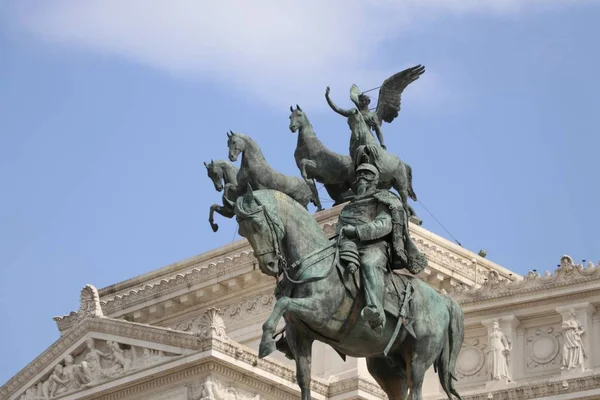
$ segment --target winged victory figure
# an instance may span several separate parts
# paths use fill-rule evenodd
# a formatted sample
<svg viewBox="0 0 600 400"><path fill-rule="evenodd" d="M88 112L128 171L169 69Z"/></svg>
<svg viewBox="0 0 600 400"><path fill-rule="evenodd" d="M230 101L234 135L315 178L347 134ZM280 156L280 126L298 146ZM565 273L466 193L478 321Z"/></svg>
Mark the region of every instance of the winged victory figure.
<svg viewBox="0 0 600 400"><path fill-rule="evenodd" d="M405 88L420 77L425 71L425 67L421 65L417 65L406 69L393 75L385 80L379 89L377 105L374 112L369 109L371 98L360 90L357 85L352 84L350 98L363 115L368 125L375 133L379 141L381 146L385 149L383 133L381 127L383 121L390 123L398 116L401 108L401 96Z"/></svg>

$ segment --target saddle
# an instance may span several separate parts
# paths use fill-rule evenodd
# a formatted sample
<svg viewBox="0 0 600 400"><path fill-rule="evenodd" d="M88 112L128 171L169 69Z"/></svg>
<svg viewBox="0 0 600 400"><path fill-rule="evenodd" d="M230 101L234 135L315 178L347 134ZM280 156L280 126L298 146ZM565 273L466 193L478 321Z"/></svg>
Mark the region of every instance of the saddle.
<svg viewBox="0 0 600 400"><path fill-rule="evenodd" d="M337 273L349 296L346 297L346 304L341 305L340 310L350 310L343 324L336 337L328 339L334 342L340 342L346 336L359 320L361 310L366 304L363 290L360 284L360 270L358 265L359 259L353 260L353 267L348 268L340 263L340 258L350 261L347 257L352 251L347 252L345 257L341 256L345 249L337 245L335 240L330 245L305 257L301 261L290 266L284 270L284 276L275 289L275 298L292 297L295 284L315 281L325 278L330 272L332 268L336 268ZM412 317L413 313L411 301L414 289L411 278L393 273L390 267L384 276L385 287L384 294L384 311L397 319L397 323L393 334L384 352L385 357L397 338L401 328L405 327L406 333L416 338L412 325ZM281 331L275 335L283 334L276 344L277 349L284 353L288 358L292 358L285 336ZM326 258L332 258L331 267L320 271L314 267L317 263ZM338 352L344 360L346 356Z"/></svg>
<svg viewBox="0 0 600 400"><path fill-rule="evenodd" d="M384 273L384 301L383 305L384 311L398 320L394 333L384 353L386 356L403 325L408 333L416 339L416 335L412 326L412 317L413 313L411 301L413 297L414 288L412 282L412 278L400 274L396 274L389 270ZM360 269L346 269L339 262L337 267L347 292L353 297L354 303L350 314L342 329L341 336L345 335L344 329L349 330L358 320L360 312L365 305L364 291L360 286Z"/></svg>

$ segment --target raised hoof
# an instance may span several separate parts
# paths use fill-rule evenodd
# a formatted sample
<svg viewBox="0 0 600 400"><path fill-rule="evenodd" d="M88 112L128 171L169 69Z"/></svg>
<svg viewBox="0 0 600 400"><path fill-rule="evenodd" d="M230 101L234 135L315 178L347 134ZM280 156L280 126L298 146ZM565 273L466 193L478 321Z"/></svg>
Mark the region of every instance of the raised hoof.
<svg viewBox="0 0 600 400"><path fill-rule="evenodd" d="M217 232L219 228L218 224L214 223L211 222L210 224L213 231L213 232Z"/></svg>
<svg viewBox="0 0 600 400"><path fill-rule="evenodd" d="M260 345L259 346L259 352L258 354L259 358L263 358L269 355L275 351L276 349L276 344L274 340L271 339L266 341L261 341Z"/></svg>

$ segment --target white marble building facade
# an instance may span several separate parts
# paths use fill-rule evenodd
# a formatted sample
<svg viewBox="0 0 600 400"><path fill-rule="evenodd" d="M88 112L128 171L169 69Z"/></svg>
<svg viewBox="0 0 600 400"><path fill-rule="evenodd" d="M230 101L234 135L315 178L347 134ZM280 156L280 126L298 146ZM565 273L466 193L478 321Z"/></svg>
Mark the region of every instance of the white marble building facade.
<svg viewBox="0 0 600 400"><path fill-rule="evenodd" d="M256 355L262 324L272 309L274 280L261 274L246 242L242 240L197 256L99 290L89 285L81 291L81 310L55 318L61 337L0 389L0 400L82 399L225 400L300 399L293 363L278 353L259 361ZM458 388L465 399L600 399L600 342L600 313L595 312L600 303L600 268L593 265L579 266L565 255L556 271L539 275L533 272L523 277L417 226L412 226L411 231L416 243L429 259L429 267L419 276L435 288L457 298L465 312L465 341L457 365ZM345 363L330 347L317 343L313 352L313 398L318 399L386 399L385 395L368 374L364 360L349 358ZM317 213L316 217L326 233L333 234L339 207ZM433 370L426 375L426 399L445 399Z"/></svg>

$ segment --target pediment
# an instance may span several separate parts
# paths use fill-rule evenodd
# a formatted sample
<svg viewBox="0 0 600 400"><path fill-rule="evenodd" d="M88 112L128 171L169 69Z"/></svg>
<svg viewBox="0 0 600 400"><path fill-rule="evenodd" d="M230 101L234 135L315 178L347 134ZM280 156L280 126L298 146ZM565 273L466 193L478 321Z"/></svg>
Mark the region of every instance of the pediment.
<svg viewBox="0 0 600 400"><path fill-rule="evenodd" d="M73 393L91 389L104 383L175 361L201 349L202 338L194 334L104 317L89 317L82 320L65 335L60 338L45 351L5 384L0 390L0 398L13 400L28 400L70 398Z"/></svg>

